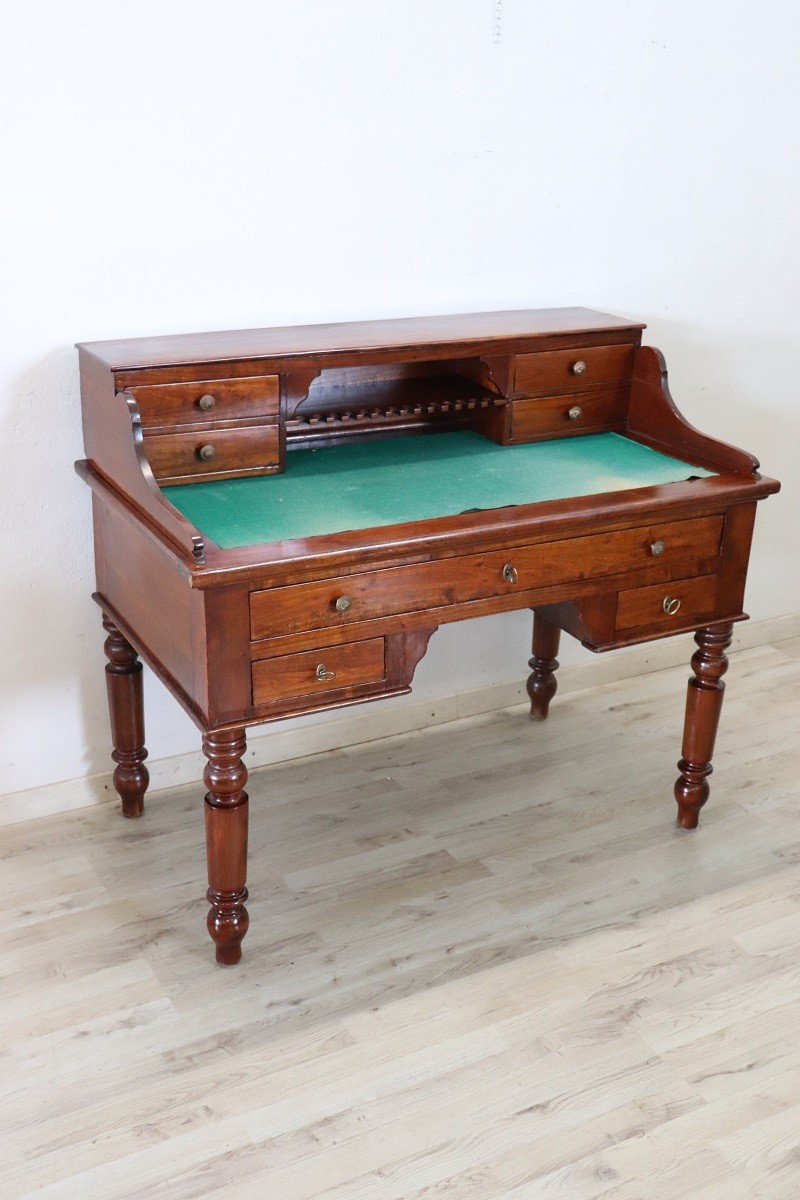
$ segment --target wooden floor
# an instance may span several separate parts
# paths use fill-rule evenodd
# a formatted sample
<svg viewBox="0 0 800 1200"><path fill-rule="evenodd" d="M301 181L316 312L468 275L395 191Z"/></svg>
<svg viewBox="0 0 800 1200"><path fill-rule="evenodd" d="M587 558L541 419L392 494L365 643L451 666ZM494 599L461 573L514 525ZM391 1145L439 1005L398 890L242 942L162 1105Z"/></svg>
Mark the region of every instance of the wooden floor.
<svg viewBox="0 0 800 1200"><path fill-rule="evenodd" d="M800 640L743 652L732 660L710 802L694 835L675 829L672 794L687 668L557 698L547 725L533 725L519 709L262 771L251 780L251 929L240 968L216 968L206 931L201 787L155 795L142 822L124 822L110 804L1 830L3 956L0 968L0 1197L97 1200L305 1200L481 1200L565 1197L569 1200L748 1200L800 1196Z"/></svg>

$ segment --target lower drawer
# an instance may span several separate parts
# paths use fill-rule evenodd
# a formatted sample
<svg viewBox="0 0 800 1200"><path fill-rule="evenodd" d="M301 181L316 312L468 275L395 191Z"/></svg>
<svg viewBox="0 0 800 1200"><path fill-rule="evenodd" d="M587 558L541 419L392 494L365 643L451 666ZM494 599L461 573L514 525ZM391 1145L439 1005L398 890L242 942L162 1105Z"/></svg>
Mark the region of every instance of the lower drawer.
<svg viewBox="0 0 800 1200"><path fill-rule="evenodd" d="M208 429L204 431L144 435L144 450L156 479L163 483L190 482L198 477L211 478L262 471L277 470L279 462L279 428L277 423L240 428Z"/></svg>
<svg viewBox="0 0 800 1200"><path fill-rule="evenodd" d="M527 442L571 433L578 434L602 431L618 427L624 420L628 402L627 389L614 387L597 391L589 395L562 395L512 401L511 410L511 442Z"/></svg>
<svg viewBox="0 0 800 1200"><path fill-rule="evenodd" d="M380 682L385 677L385 653L384 638L380 637L296 654L286 655L254 662L252 668L253 700L255 707L283 700L328 692L353 686Z"/></svg>
<svg viewBox="0 0 800 1200"><path fill-rule="evenodd" d="M717 576L711 575L675 581L619 592L616 619L616 631L641 628L666 629L671 625L683 627L688 623L710 618L716 614L717 596Z"/></svg>

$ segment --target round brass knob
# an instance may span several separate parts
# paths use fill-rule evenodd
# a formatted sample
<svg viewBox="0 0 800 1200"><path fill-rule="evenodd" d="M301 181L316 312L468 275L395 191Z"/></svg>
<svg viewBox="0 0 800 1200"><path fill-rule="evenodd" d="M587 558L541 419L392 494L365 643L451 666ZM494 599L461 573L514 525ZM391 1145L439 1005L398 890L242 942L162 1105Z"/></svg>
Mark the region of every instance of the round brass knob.
<svg viewBox="0 0 800 1200"><path fill-rule="evenodd" d="M572 373L579 376L584 374L587 369L586 361L578 360L571 366Z"/></svg>
<svg viewBox="0 0 800 1200"><path fill-rule="evenodd" d="M583 415L583 411L581 406L575 405L568 410L567 415L569 420L577 420Z"/></svg>
<svg viewBox="0 0 800 1200"><path fill-rule="evenodd" d="M342 595L335 600L335 610L340 613L346 613L351 607L352 601L347 595Z"/></svg>
<svg viewBox="0 0 800 1200"><path fill-rule="evenodd" d="M518 580L518 574L516 569L512 564L508 563L503 566L502 577L505 582L512 584L516 584Z"/></svg>
<svg viewBox="0 0 800 1200"><path fill-rule="evenodd" d="M665 614L671 616L677 613L681 606L681 600L678 598L665 597L662 608Z"/></svg>
<svg viewBox="0 0 800 1200"><path fill-rule="evenodd" d="M198 399L198 406L202 412L209 412L215 407L216 401L214 396L209 394L205 394Z"/></svg>
<svg viewBox="0 0 800 1200"><path fill-rule="evenodd" d="M333 671L327 670L323 663L321 663L316 667L315 676L318 682L325 682L334 678L336 673Z"/></svg>
<svg viewBox="0 0 800 1200"><path fill-rule="evenodd" d="M198 451L198 457L205 462L211 461L215 456L216 452L214 446L210 444L205 444Z"/></svg>
<svg viewBox="0 0 800 1200"><path fill-rule="evenodd" d="M659 539L650 544L650 551L652 555L657 557L663 555L665 548L665 543L663 540Z"/></svg>

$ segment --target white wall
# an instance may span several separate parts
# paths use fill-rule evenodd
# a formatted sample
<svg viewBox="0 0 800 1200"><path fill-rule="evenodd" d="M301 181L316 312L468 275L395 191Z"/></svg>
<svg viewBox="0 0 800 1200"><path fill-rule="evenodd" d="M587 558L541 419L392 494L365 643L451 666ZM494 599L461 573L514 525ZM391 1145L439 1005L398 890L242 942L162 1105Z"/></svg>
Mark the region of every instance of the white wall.
<svg viewBox="0 0 800 1200"><path fill-rule="evenodd" d="M675 396L694 422L759 454L765 472L784 479L784 493L761 507L747 603L754 618L800 610L800 556L797 549L800 244L797 228L800 173L800 18L792 0L671 0L409 0L387 5L364 0L89 2L30 3L7 7L0 53L3 319L0 323L0 433L2 437L2 603L0 621L0 793L105 770L109 752L99 614L89 599L92 583L89 494L71 470L81 446L75 340L245 326L580 303L648 321L650 341L666 351ZM519 614L440 630L418 672L417 695L433 696L525 674L530 616ZM197 733L152 678L146 686L151 757L194 749Z"/></svg>

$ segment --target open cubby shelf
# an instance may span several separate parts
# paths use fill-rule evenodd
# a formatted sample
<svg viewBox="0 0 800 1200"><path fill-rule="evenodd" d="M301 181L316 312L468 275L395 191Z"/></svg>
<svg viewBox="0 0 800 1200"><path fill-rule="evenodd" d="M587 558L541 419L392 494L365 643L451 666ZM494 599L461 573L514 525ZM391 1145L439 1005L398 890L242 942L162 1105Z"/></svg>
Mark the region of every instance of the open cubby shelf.
<svg viewBox="0 0 800 1200"><path fill-rule="evenodd" d="M312 382L308 395L286 422L287 447L295 449L315 443L321 438L343 439L356 428L363 433L418 432L423 428L458 428L470 423L479 412L507 404L507 399L445 363L399 364L324 371Z"/></svg>

